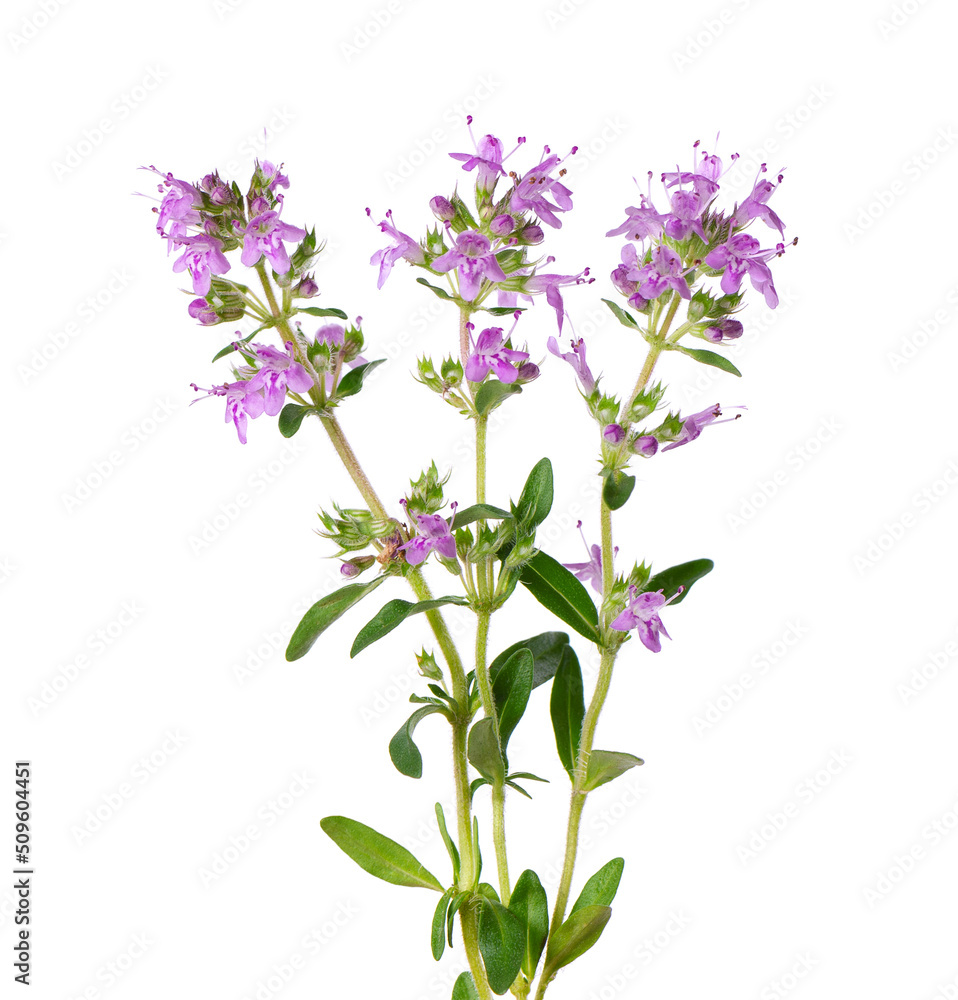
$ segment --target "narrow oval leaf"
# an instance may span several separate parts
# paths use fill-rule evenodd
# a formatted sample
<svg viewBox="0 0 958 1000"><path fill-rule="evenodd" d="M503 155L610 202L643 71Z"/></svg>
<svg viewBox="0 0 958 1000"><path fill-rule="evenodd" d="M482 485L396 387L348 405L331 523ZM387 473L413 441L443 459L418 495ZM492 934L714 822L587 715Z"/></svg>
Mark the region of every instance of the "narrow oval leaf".
<svg viewBox="0 0 958 1000"><path fill-rule="evenodd" d="M348 319L347 314L341 310L336 308L305 307L301 307L296 310L299 313L304 313L318 317L335 317L341 319Z"/></svg>
<svg viewBox="0 0 958 1000"><path fill-rule="evenodd" d="M494 306L492 307L482 307L482 310L490 314L497 316L504 316L513 315L517 312L525 312L525 307L506 307Z"/></svg>
<svg viewBox="0 0 958 1000"><path fill-rule="evenodd" d="M235 344L239 343L243 344L247 343L254 337L263 330L275 325L275 320L270 320L272 321L262 324L245 337L232 341L218 352L211 360L214 362L224 357L234 353L236 349Z"/></svg>
<svg viewBox="0 0 958 1000"><path fill-rule="evenodd" d="M429 888L443 893L443 886L407 849L362 823L342 816L329 816L321 820L321 828L340 848L367 872L387 882L403 886Z"/></svg>
<svg viewBox="0 0 958 1000"><path fill-rule="evenodd" d="M373 619L364 626L356 637L350 651L350 657L357 655L360 651L390 632L410 616L451 604L467 606L468 602L465 598L457 596L448 596L413 604L398 598L387 603Z"/></svg>
<svg viewBox="0 0 958 1000"><path fill-rule="evenodd" d="M722 355L715 352L703 349L695 349L684 347L675 348L682 353L691 357L698 362L715 367L732 374L741 377L741 373L737 368L729 359Z"/></svg>
<svg viewBox="0 0 958 1000"><path fill-rule="evenodd" d="M278 425L281 434L286 438L290 438L298 432L305 417L311 413L318 412L313 408L294 403L288 403L283 408L279 416Z"/></svg>
<svg viewBox="0 0 958 1000"><path fill-rule="evenodd" d="M613 301L606 299L600 300L606 304L619 321L623 325L633 330L637 329L637 322L630 314Z"/></svg>
<svg viewBox="0 0 958 1000"><path fill-rule="evenodd" d="M471 898L471 893L467 892L461 892L453 897L447 915L447 943L451 949L453 946L453 935L455 914L461 906Z"/></svg>
<svg viewBox="0 0 958 1000"><path fill-rule="evenodd" d="M482 718L471 728L468 740L468 759L484 778L496 784L501 784L505 776L505 770L493 721L491 718Z"/></svg>
<svg viewBox="0 0 958 1000"><path fill-rule="evenodd" d="M593 875L586 883L572 907L569 915L589 905L597 905L610 906L616 894L624 867L624 858L614 858Z"/></svg>
<svg viewBox="0 0 958 1000"><path fill-rule="evenodd" d="M340 399L348 397L357 393L362 389L365 379L375 368L384 363L386 359L379 359L356 366L346 373L342 378L337 386L335 396Z"/></svg>
<svg viewBox="0 0 958 1000"><path fill-rule="evenodd" d="M509 908L519 919L524 931L524 953L521 969L530 981L533 977L548 935L549 923L548 903L546 893L538 877L534 871L527 869L519 877L512 892Z"/></svg>
<svg viewBox="0 0 958 1000"><path fill-rule="evenodd" d="M598 940L610 918L612 912L610 906L590 905L578 910L569 916L556 932L550 941L543 975L552 975L559 969L570 963L590 949Z"/></svg>
<svg viewBox="0 0 958 1000"><path fill-rule="evenodd" d="M434 914L431 933L431 945L433 957L436 961L440 960L445 949L446 939L445 932L446 917L451 897L448 891L440 899Z"/></svg>
<svg viewBox="0 0 958 1000"><path fill-rule="evenodd" d="M617 510L624 506L631 496L636 482L635 478L621 471L614 471L607 476L603 489L603 499L610 510Z"/></svg>
<svg viewBox="0 0 958 1000"><path fill-rule="evenodd" d="M681 585L686 589L671 604L677 604L684 600L693 584L706 575L715 567L711 559L699 559L674 566L652 576L643 589L648 592L656 592L662 589L665 597L669 598L677 592Z"/></svg>
<svg viewBox="0 0 958 1000"><path fill-rule="evenodd" d="M598 750L593 750L589 757L586 778L583 788L586 791L591 791L610 781L634 767L644 765L644 760L628 753Z"/></svg>
<svg viewBox="0 0 958 1000"><path fill-rule="evenodd" d="M567 624L592 642L599 642L598 615L596 608L583 584L567 569L541 550L523 567L520 579L536 600Z"/></svg>
<svg viewBox="0 0 958 1000"><path fill-rule="evenodd" d="M524 954L525 934L518 917L496 901L483 897L480 910L478 933L479 949L482 956L490 987L495 994L500 995L509 990L520 970Z"/></svg>
<svg viewBox="0 0 958 1000"><path fill-rule="evenodd" d="M529 649L518 649L497 673L492 689L499 725L499 741L504 751L511 735L526 709L532 688L534 658Z"/></svg>
<svg viewBox="0 0 958 1000"><path fill-rule="evenodd" d="M513 516L510 512L488 504L476 504L462 510L457 510L454 519L450 525L451 529L458 529L480 519L493 520L511 519Z"/></svg>
<svg viewBox="0 0 958 1000"><path fill-rule="evenodd" d="M554 494L552 465L548 458L544 458L531 469L516 506L516 516L521 526L528 529L535 528L544 521L551 509Z"/></svg>
<svg viewBox="0 0 958 1000"><path fill-rule="evenodd" d="M453 870L453 882L458 884L460 871L460 857L459 852L455 843L448 832L443 810L441 804L437 802L435 805L435 810L440 833L450 858Z"/></svg>
<svg viewBox="0 0 958 1000"><path fill-rule="evenodd" d="M420 721L427 716L442 711L437 705L427 705L414 712L392 738L388 747L390 758L400 773L413 778L420 778L422 774L422 755L413 739L414 730Z"/></svg>
<svg viewBox="0 0 958 1000"><path fill-rule="evenodd" d="M288 661L293 661L304 656L323 632L334 622L360 600L370 593L387 578L381 575L368 582L350 584L316 602L306 613L294 631L291 637L285 654Z"/></svg>
<svg viewBox="0 0 958 1000"><path fill-rule="evenodd" d="M515 643L494 658L489 667L490 679L494 686L499 672L512 655L520 649L527 649L533 654L533 688L537 687L549 680L555 675L561 661L563 647L569 643L569 635L563 632L551 631Z"/></svg>
<svg viewBox="0 0 958 1000"><path fill-rule="evenodd" d="M479 1000L479 995L472 976L470 972L462 972L454 985L452 993L451 1000Z"/></svg>
<svg viewBox="0 0 958 1000"><path fill-rule="evenodd" d="M558 753L563 766L573 781L576 759L580 743L582 724L585 713L582 674L577 657L570 646L565 646L561 664L553 681L550 709Z"/></svg>
<svg viewBox="0 0 958 1000"><path fill-rule="evenodd" d="M481 415L486 415L498 406L508 396L521 393L521 387L516 383L509 384L496 381L489 381L481 385L475 397L475 405L477 412Z"/></svg>

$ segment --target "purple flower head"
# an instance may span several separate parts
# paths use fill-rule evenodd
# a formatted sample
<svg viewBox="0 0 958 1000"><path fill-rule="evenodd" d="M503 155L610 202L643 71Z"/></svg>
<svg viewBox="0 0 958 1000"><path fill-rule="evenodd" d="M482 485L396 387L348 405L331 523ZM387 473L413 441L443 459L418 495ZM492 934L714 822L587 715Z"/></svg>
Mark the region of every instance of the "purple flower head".
<svg viewBox="0 0 958 1000"><path fill-rule="evenodd" d="M392 213L390 209L386 214L386 218L378 223L381 231L388 234L395 241L393 245L376 252L370 259L371 265L378 265L380 269L377 288L381 288L396 261L404 259L414 264L422 264L425 260L425 255L420 245L411 237L399 231L392 223ZM371 219L371 211L367 207L366 213Z"/></svg>
<svg viewBox="0 0 958 1000"><path fill-rule="evenodd" d="M658 441L654 435L640 435L633 440L632 447L634 452L642 457L649 458L655 455L658 450Z"/></svg>
<svg viewBox="0 0 958 1000"><path fill-rule="evenodd" d="M671 211L664 224L664 231L666 235L675 240L680 241L685 240L692 231L704 242L708 243L701 222L701 215L707 203L705 199L696 191L678 190L672 194L670 202L671 206Z"/></svg>
<svg viewBox="0 0 958 1000"><path fill-rule="evenodd" d="M485 196L491 195L498 181L499 176L506 173L502 163L513 153L504 156L501 142L489 133L477 143L472 131L472 115L467 118L467 126L476 150L476 154L460 153L449 154L452 158L463 163L462 170L469 171L478 168L476 187L479 194ZM519 137L516 150L525 142L525 137Z"/></svg>
<svg viewBox="0 0 958 1000"><path fill-rule="evenodd" d="M265 412L269 415L276 415L281 411L285 401L287 389L300 393L307 391L313 386L313 380L302 365L292 358L292 343L287 343L287 352L282 352L272 346L253 345L253 349L260 361L259 371L250 381L249 385L263 389L265 393Z"/></svg>
<svg viewBox="0 0 958 1000"><path fill-rule="evenodd" d="M663 591L638 593L636 586L631 586L629 590L630 596L628 606L611 622L611 628L620 631L628 631L635 628L642 643L652 652L659 652L661 648L660 634L671 639L659 616L661 609L679 596L684 591L683 586L668 600L664 599Z"/></svg>
<svg viewBox="0 0 958 1000"><path fill-rule="evenodd" d="M551 153L548 146L544 148L544 159L535 167L518 180L510 201L510 209L514 212L531 211L542 221L555 228L561 228L561 222L555 213L573 208L570 190L557 179L548 175L565 160ZM577 147L573 147L568 155L572 155L577 151ZM560 169L558 177L564 176L565 171Z"/></svg>
<svg viewBox="0 0 958 1000"><path fill-rule="evenodd" d="M189 314L192 318L197 319L200 325L207 326L214 325L219 322L219 318L216 313L205 298L198 298L191 301L188 307Z"/></svg>
<svg viewBox="0 0 958 1000"><path fill-rule="evenodd" d="M441 221L451 221L456 215L455 209L449 200L442 196L437 195L430 199L429 206L434 215Z"/></svg>
<svg viewBox="0 0 958 1000"><path fill-rule="evenodd" d="M717 270L724 270L721 281L721 290L730 294L738 292L744 277L748 275L754 288L764 295L767 305L774 309L779 301L773 282L771 272L766 263L771 257L781 255L784 251L784 244L779 244L773 250L762 250L758 240L745 233L735 233L726 243L712 250L704 259L707 265Z"/></svg>
<svg viewBox="0 0 958 1000"><path fill-rule="evenodd" d="M691 415L683 421L682 429L677 439L662 448L663 452L679 447L696 439L700 436L703 428L711 424L728 422L738 419L742 414L737 414L724 420L717 420L723 415L719 403L709 408ZM733 407L739 409L744 409L744 407Z"/></svg>
<svg viewBox="0 0 958 1000"><path fill-rule="evenodd" d="M582 528L582 521L580 520L577 525L581 535L589 560L582 563L562 564L568 569L580 580L589 583L598 593L603 594L603 577L601 551L601 547L595 543L590 547L586 541ZM614 550L614 554L618 552L618 546Z"/></svg>
<svg viewBox="0 0 958 1000"><path fill-rule="evenodd" d="M214 237L204 234L199 234L192 237L180 237L175 240L177 245L185 247L183 254L173 263L173 272L180 273L188 268L193 280L193 292L204 297L210 290L212 274L223 274L230 270L230 265L222 251L222 243Z"/></svg>
<svg viewBox="0 0 958 1000"><path fill-rule="evenodd" d="M504 347L505 340L502 328L495 327L483 330L476 341L473 352L468 357L465 367L465 377L472 382L480 383L493 368L499 381L508 384L516 382L519 374L514 362L527 360L529 356L528 352L517 351Z"/></svg>
<svg viewBox="0 0 958 1000"><path fill-rule="evenodd" d="M635 260L635 265L626 276L637 283L639 296L649 300L656 298L669 288L675 289L683 299L691 298L688 284L684 277L681 259L676 252L664 244L659 244L652 249L650 262L639 267L635 249L630 243L623 248L622 257L625 264L630 251Z"/></svg>
<svg viewBox="0 0 958 1000"><path fill-rule="evenodd" d="M258 387L250 381L240 381L204 390L194 384L192 388L196 391L205 391L208 396L226 396L226 422L233 421L237 431L240 443L247 444L247 420L256 418L264 413L265 401Z"/></svg>
<svg viewBox="0 0 958 1000"><path fill-rule="evenodd" d="M399 548L406 553L406 561L413 566L421 564L432 550L436 550L441 557L448 559L456 559L456 542L451 533L449 524L440 514L415 515L419 526L419 533Z"/></svg>
<svg viewBox="0 0 958 1000"><path fill-rule="evenodd" d="M759 176L756 180L751 193L741 204L737 206L733 216L733 226L740 229L753 219L760 218L771 228L777 229L784 238L784 225L776 213L768 206L767 202L783 179L783 174L778 174L777 185L760 176L767 171L767 165L763 163L760 168Z"/></svg>
<svg viewBox="0 0 958 1000"><path fill-rule="evenodd" d="M477 230L467 230L457 236L455 248L448 251L432 262L431 266L434 270L445 273L457 269L460 295L463 299L471 300L478 296L483 278L493 281L504 281L506 277L492 251L489 239Z"/></svg>
<svg viewBox="0 0 958 1000"><path fill-rule="evenodd" d="M304 239L307 235L305 230L280 221L280 210L267 210L253 217L248 224L243 234L243 248L241 259L244 266L251 267L255 265L265 256L273 270L278 274L285 274L290 268L291 262L283 241L292 242ZM278 196L281 208L281 196Z"/></svg>
<svg viewBox="0 0 958 1000"><path fill-rule="evenodd" d="M589 368L586 361L586 346L583 339L579 338L578 341L571 340L572 352L564 354L560 352L556 338L550 337L547 342L549 352L569 363L573 368L585 392L591 394L596 386L596 381Z"/></svg>
<svg viewBox="0 0 958 1000"><path fill-rule="evenodd" d="M174 178L171 173L164 174L154 166L140 168L152 171L163 179L158 186L158 192L163 196L159 208L154 209L158 216L157 223L157 232L169 241L169 249L172 249L174 239L186 237L189 225L200 225L201 217L197 209L201 208L203 203L201 193L193 186L184 181Z"/></svg>
<svg viewBox="0 0 958 1000"><path fill-rule="evenodd" d="M717 321L704 330L704 334L705 338L714 343L719 343L726 340L736 339L742 336L744 329L742 322L732 319L726 318Z"/></svg>
<svg viewBox="0 0 958 1000"><path fill-rule="evenodd" d="M593 282L594 278L589 277L590 270L587 266L581 273L574 275L544 274L536 274L523 280L522 284L525 293L533 295L545 292L546 302L555 309L556 313L559 333L561 333L563 324L564 308L560 287L564 285L587 283ZM553 258L548 258L546 262L551 262Z"/></svg>
<svg viewBox="0 0 958 1000"><path fill-rule="evenodd" d="M603 431L603 438L606 443L613 446L619 445L624 440L625 432L621 425L613 423L606 426Z"/></svg>

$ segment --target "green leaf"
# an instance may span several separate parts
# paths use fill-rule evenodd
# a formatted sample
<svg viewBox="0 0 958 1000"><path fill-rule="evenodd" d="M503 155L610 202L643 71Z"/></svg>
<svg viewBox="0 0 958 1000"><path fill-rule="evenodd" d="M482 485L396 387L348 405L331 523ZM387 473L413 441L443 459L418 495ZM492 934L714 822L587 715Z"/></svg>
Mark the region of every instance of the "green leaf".
<svg viewBox="0 0 958 1000"><path fill-rule="evenodd" d="M609 906L615 897L620 881L624 866L624 860L620 858L614 858L593 875L586 883L572 907L569 915L589 905L598 905Z"/></svg>
<svg viewBox="0 0 958 1000"><path fill-rule="evenodd" d="M359 601L370 593L384 581L387 577L381 576L365 583L352 583L321 599L308 610L294 631L291 637L285 654L288 661L293 661L302 657L312 646L318 637L334 622Z"/></svg>
<svg viewBox="0 0 958 1000"><path fill-rule="evenodd" d="M567 624L592 642L599 642L598 613L585 587L571 572L541 550L523 567L520 579L536 600Z"/></svg>
<svg viewBox="0 0 958 1000"><path fill-rule="evenodd" d="M481 519L494 520L512 519L513 515L509 511L487 504L476 504L462 510L457 510L450 529L457 529Z"/></svg>
<svg viewBox="0 0 958 1000"><path fill-rule="evenodd" d="M599 750L593 750L589 757L585 782L582 788L586 791L591 791L610 781L634 767L644 764L643 760L630 753Z"/></svg>
<svg viewBox="0 0 958 1000"><path fill-rule="evenodd" d="M610 510L617 510L624 506L631 496L636 482L635 477L629 475L622 471L613 471L606 477L603 489L603 499Z"/></svg>
<svg viewBox="0 0 958 1000"><path fill-rule="evenodd" d="M548 458L544 458L531 469L516 506L516 516L521 527L532 530L543 522L550 512L553 501L553 474L551 462Z"/></svg>
<svg viewBox="0 0 958 1000"><path fill-rule="evenodd" d="M551 631L515 643L496 656L489 667L490 680L494 687L499 672L512 655L520 649L527 649L533 654L533 674L532 685L533 689L553 678L561 661L563 647L569 643L569 635L563 632Z"/></svg>
<svg viewBox="0 0 958 1000"><path fill-rule="evenodd" d="M341 379L336 389L336 397L340 399L348 397L357 393L363 388L365 378L378 366L385 363L385 359L379 359L356 366L346 373Z"/></svg>
<svg viewBox="0 0 958 1000"><path fill-rule="evenodd" d="M501 784L505 776L504 765L492 718L483 718L473 725L468 737L468 759L484 778L491 782Z"/></svg>
<svg viewBox="0 0 958 1000"><path fill-rule="evenodd" d="M585 713L582 676L577 657L570 646L565 646L562 661L553 681L550 708L558 753L564 768L573 780L576 761L580 742L582 725Z"/></svg>
<svg viewBox="0 0 958 1000"><path fill-rule="evenodd" d="M446 940L445 931L446 917L451 898L451 894L447 891L440 899L434 914L431 935L431 945L433 957L436 961L440 960L445 949Z"/></svg>
<svg viewBox="0 0 958 1000"><path fill-rule="evenodd" d="M422 277L416 278L417 282L432 290L439 297L446 300L454 300L454 297L442 288L431 284L428 280Z"/></svg>
<svg viewBox="0 0 958 1000"><path fill-rule="evenodd" d="M497 673L492 689L499 725L499 741L504 751L511 735L526 709L532 688L534 661L532 653L527 649L518 649Z"/></svg>
<svg viewBox="0 0 958 1000"><path fill-rule="evenodd" d="M527 869L519 877L512 892L509 908L519 919L524 931L524 953L521 968L526 977L532 980L548 935L549 917L546 893L538 877L534 871Z"/></svg>
<svg viewBox="0 0 958 1000"><path fill-rule="evenodd" d="M366 871L383 880L396 885L427 888L443 892L442 885L411 853L399 844L360 822L341 816L329 816L320 821L321 828L341 849Z"/></svg>
<svg viewBox="0 0 958 1000"><path fill-rule="evenodd" d="M422 755L412 738L414 730L420 721L427 716L444 710L434 705L428 705L415 711L391 739L388 747L391 760L401 774L414 778L420 778L422 774Z"/></svg>
<svg viewBox="0 0 958 1000"><path fill-rule="evenodd" d="M652 576L643 588L644 592L656 592L663 589L663 596L667 599L673 596L682 585L685 589L681 594L671 602L674 606L684 600L693 584L706 575L715 567L713 561L708 559L699 559L674 566Z"/></svg>
<svg viewBox="0 0 958 1000"><path fill-rule="evenodd" d="M461 905L471 898L471 892L461 892L453 897L447 915L447 939L449 947L453 947L454 917Z"/></svg>
<svg viewBox="0 0 958 1000"><path fill-rule="evenodd" d="M492 307L482 307L482 311L484 311L495 316L502 316L513 315L517 312L524 312L525 308L515 307L505 307L496 306Z"/></svg>
<svg viewBox="0 0 958 1000"><path fill-rule="evenodd" d="M628 312L623 309L616 303L607 299L600 300L605 303L616 317L622 325L633 330L637 329L638 323Z"/></svg>
<svg viewBox="0 0 958 1000"><path fill-rule="evenodd" d="M297 313L304 313L318 317L333 317L345 320L348 319L347 314L341 310L336 308L304 307L297 308Z"/></svg>
<svg viewBox="0 0 958 1000"><path fill-rule="evenodd" d="M470 972L462 972L456 981L453 988L451 1000L479 1000L479 995L472 976Z"/></svg>
<svg viewBox="0 0 958 1000"><path fill-rule="evenodd" d="M571 914L550 939L543 975L551 977L559 969L570 963L590 949L597 941L611 916L610 906L588 905Z"/></svg>
<svg viewBox="0 0 958 1000"><path fill-rule="evenodd" d="M260 325L249 334L241 339L232 341L218 352L211 360L214 362L224 357L234 353L236 349L233 345L237 343L246 344L259 333L266 329L275 325L275 318Z"/></svg>
<svg viewBox="0 0 958 1000"><path fill-rule="evenodd" d="M293 403L288 403L283 408L279 416L278 423L279 430L283 437L290 438L298 432L305 417L311 413L318 412L315 408Z"/></svg>
<svg viewBox="0 0 958 1000"><path fill-rule="evenodd" d="M514 982L520 970L525 950L525 933L519 918L500 903L483 897L479 916L478 941L491 990L498 995L504 994Z"/></svg>
<svg viewBox="0 0 958 1000"><path fill-rule="evenodd" d="M516 383L509 384L496 381L488 381L481 385L475 397L475 405L477 412L481 415L486 415L498 406L508 396L521 393L521 387Z"/></svg>
<svg viewBox="0 0 958 1000"><path fill-rule="evenodd" d="M694 349L680 346L675 348L681 353L689 356L700 363L715 367L732 374L741 377L741 373L733 363L726 357L713 351L702 349Z"/></svg>
<svg viewBox="0 0 958 1000"><path fill-rule="evenodd" d="M460 855L455 843L448 832L443 810L441 804L437 802L435 805L435 810L440 833L451 860L453 871L453 882L458 883L460 870Z"/></svg>
<svg viewBox="0 0 958 1000"><path fill-rule="evenodd" d="M401 599L395 599L387 603L374 618L364 626L356 637L350 651L350 657L353 657L369 645L385 636L410 616L447 605L453 604L466 607L469 603L465 598L457 596L447 596L413 604Z"/></svg>

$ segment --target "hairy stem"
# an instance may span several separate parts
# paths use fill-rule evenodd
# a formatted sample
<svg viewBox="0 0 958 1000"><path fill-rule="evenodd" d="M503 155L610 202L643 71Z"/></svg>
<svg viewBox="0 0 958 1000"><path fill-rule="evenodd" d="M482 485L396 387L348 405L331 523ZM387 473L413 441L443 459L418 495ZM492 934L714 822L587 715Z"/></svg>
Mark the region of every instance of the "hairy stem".
<svg viewBox="0 0 958 1000"><path fill-rule="evenodd" d="M460 909L462 934L467 957L480 1000L492 1000L492 994L487 981L478 946L478 908L470 904L466 904Z"/></svg>

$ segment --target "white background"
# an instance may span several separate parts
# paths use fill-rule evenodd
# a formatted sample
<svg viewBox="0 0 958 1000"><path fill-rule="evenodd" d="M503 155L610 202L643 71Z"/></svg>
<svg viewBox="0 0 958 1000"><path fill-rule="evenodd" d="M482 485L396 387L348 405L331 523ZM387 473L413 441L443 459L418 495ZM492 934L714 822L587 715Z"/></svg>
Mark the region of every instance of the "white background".
<svg viewBox="0 0 958 1000"><path fill-rule="evenodd" d="M748 191L758 160L788 171L773 204L801 244L773 265L783 304L773 315L751 294L734 378L674 357L660 367L676 407L748 404L748 417L639 467L640 485L615 527L623 557L667 565L708 554L717 570L665 618L673 639L657 657L632 643L621 657L597 745L640 753L647 766L600 790L588 803L578 882L618 853L628 858L614 919L594 952L562 974L549 996L929 998L958 991L954 884L958 873L954 561L957 448L954 441L955 209L954 8L943 2L602 2L443 4L406 0L334 10L315 3L15 0L3 12L4 173L0 257L6 278L2 612L4 637L2 866L13 869L13 761L34 762L34 987L41 998L447 997L462 960L461 942L438 968L427 950L433 896L376 882L341 855L317 826L326 813L354 815L404 843L445 880L449 868L430 819L436 798L451 806L447 737L434 718L420 728L427 769L420 783L401 777L388 762L386 742L406 717L422 620L349 661L349 641L377 603L355 612L298 663L282 659L295 610L330 589L338 566L313 531L318 506L358 500L317 424L286 445L265 417L240 447L216 400L190 408L190 384L225 380L208 362L232 331L196 328L153 223L149 163L192 181L216 166L245 185L256 154L284 162L292 182L284 217L315 226L329 244L318 271L324 302L363 316L369 356L393 358L373 390L343 407L342 420L381 495L392 505L431 457L454 472L448 495L470 502L469 441L461 418L408 379L417 353L454 350L456 322L400 263L380 293L367 258L385 242L363 208L418 236L431 221L426 201L466 178L446 153L471 149L463 114L476 114L478 131L530 140L515 162L528 168L539 145L580 148L567 174L576 207L546 245L562 274L592 266L596 284L568 291L565 302L610 388L626 392L641 360L640 346L600 306L621 243L603 238L637 196L631 179L688 163L693 139L743 157L727 184L729 200ZM552 358L492 434L491 502L504 504L542 454L555 460L558 495L542 536L559 559L582 558L575 518L597 539L592 430L567 367ZM513 765L551 777L533 801L510 800L512 874L534 865L554 896L567 796L540 689L510 749ZM495 621L493 649L553 625L526 593ZM555 315L540 301L519 324L534 359L543 358ZM4 981L12 981L12 892L0 887ZM214 880L202 875L220 856L236 859ZM431 569L437 592L455 581Z"/></svg>

